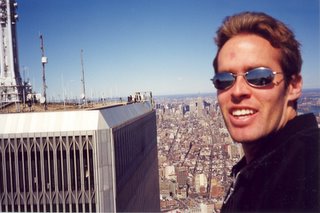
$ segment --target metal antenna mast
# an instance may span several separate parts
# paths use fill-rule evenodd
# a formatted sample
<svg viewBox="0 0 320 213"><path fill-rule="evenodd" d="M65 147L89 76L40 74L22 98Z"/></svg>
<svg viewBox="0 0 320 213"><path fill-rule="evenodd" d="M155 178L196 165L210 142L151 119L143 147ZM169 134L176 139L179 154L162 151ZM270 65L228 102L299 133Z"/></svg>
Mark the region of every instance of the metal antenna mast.
<svg viewBox="0 0 320 213"><path fill-rule="evenodd" d="M40 47L42 54L41 63L42 61L42 73L43 87L42 96L40 100L40 103L44 104L44 109L47 110L47 105L46 90L46 86L47 88L46 84L45 71L45 64L49 63L48 62L48 60L46 56L45 57L44 48L43 36L44 35L40 34Z"/></svg>
<svg viewBox="0 0 320 213"><path fill-rule="evenodd" d="M83 57L83 49L81 49L81 61L82 75L81 79L82 85L82 91L81 98L83 101L83 103L86 107L87 103L86 98L85 85L84 72Z"/></svg>

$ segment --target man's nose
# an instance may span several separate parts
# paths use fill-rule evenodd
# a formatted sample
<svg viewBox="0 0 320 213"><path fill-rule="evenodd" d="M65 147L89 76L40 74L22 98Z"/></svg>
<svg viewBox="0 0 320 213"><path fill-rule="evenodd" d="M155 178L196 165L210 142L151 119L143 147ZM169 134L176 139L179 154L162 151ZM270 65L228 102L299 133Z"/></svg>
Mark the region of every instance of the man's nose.
<svg viewBox="0 0 320 213"><path fill-rule="evenodd" d="M232 93L232 96L237 98L246 97L250 95L250 84L249 86L246 80L245 81L245 76L241 75L238 75L235 80L234 85L230 88Z"/></svg>

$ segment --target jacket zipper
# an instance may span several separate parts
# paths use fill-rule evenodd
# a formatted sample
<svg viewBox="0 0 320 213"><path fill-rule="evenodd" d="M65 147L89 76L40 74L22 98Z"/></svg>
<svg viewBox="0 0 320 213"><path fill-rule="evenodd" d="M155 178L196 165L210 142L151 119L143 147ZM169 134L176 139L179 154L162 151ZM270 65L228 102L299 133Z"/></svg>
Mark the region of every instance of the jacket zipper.
<svg viewBox="0 0 320 213"><path fill-rule="evenodd" d="M239 176L241 172L240 170L236 175L233 175L233 181L230 188L229 192L223 203L224 204L226 204L230 198L233 194L235 190L235 189L238 179Z"/></svg>

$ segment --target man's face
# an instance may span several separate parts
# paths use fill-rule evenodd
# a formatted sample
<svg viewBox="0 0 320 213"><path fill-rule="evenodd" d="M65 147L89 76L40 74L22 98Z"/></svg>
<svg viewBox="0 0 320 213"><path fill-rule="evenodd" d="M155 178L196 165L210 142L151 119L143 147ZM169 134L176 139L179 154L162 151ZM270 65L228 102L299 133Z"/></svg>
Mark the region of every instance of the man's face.
<svg viewBox="0 0 320 213"><path fill-rule="evenodd" d="M218 99L224 118L227 127L233 139L238 142L251 142L261 138L281 128L293 117L293 113L287 105L290 98L288 91L291 87L285 90L284 75L278 73L271 84L265 87L255 88L247 84L243 76L238 76L233 86L225 90L218 90ZM227 41L222 48L218 56L218 72L231 72L235 74L244 73L251 69L261 67L269 68L276 72L283 72L279 63L281 55L280 50L272 47L268 41L263 38L256 35L248 34L243 34L234 37Z"/></svg>

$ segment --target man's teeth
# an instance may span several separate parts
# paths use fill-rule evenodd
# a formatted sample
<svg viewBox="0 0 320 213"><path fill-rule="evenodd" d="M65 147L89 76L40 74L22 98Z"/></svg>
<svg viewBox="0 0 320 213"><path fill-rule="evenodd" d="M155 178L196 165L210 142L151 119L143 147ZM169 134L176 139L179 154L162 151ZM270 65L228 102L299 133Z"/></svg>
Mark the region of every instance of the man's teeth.
<svg viewBox="0 0 320 213"><path fill-rule="evenodd" d="M232 115L235 116L243 116L250 115L254 114L254 111L250 109L243 109L239 110L236 110L232 111Z"/></svg>

